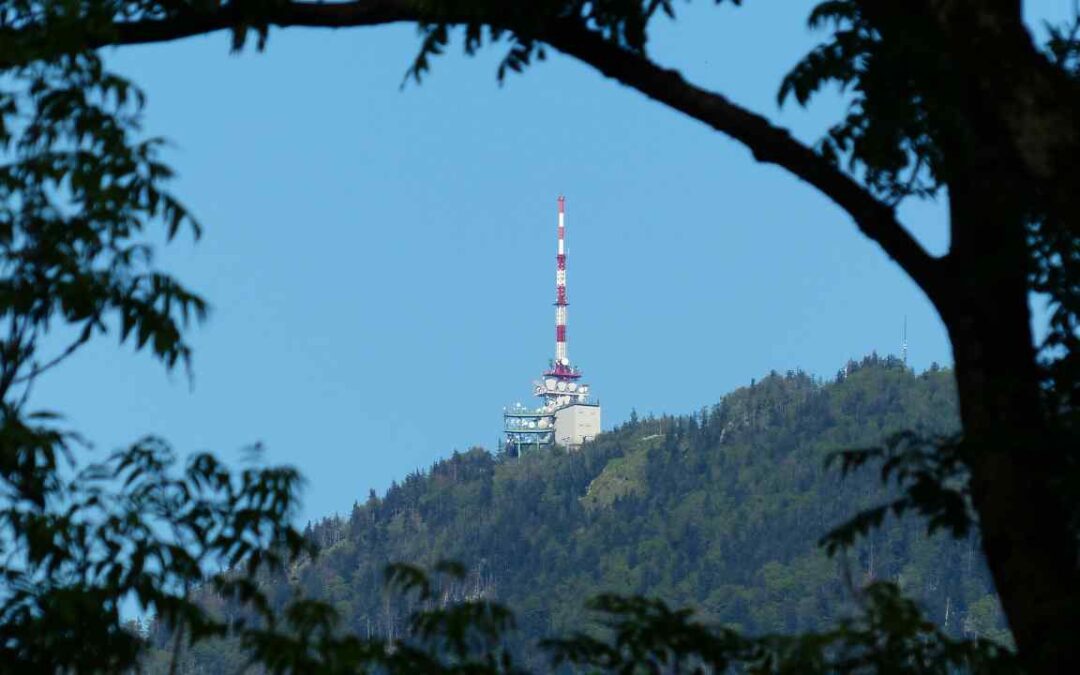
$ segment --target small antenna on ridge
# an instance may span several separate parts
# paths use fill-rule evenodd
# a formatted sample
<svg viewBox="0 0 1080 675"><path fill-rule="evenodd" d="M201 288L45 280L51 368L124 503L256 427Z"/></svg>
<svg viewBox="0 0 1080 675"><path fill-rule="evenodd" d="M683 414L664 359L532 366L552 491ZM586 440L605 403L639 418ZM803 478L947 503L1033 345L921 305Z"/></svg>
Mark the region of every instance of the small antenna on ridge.
<svg viewBox="0 0 1080 675"><path fill-rule="evenodd" d="M905 314L903 325L903 333L902 337L901 354L902 361L906 367L907 363L908 357L907 319L907 318Z"/></svg>

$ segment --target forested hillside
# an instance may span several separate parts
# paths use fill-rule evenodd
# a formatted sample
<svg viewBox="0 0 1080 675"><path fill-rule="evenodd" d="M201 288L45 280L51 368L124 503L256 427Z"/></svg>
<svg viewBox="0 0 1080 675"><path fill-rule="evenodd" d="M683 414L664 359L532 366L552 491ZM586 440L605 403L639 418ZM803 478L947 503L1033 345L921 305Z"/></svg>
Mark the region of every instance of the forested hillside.
<svg viewBox="0 0 1080 675"><path fill-rule="evenodd" d="M706 618L756 633L821 629L850 608L850 587L876 578L894 580L948 631L1007 639L976 542L926 536L924 522L892 519L845 558L828 559L816 544L821 536L848 517L887 498L875 470L841 479L837 469L824 469L825 456L838 449L868 446L901 429L948 434L957 424L951 371L936 368L917 376L896 360L868 357L825 383L801 373L773 374L725 396L718 404L689 416L634 418L575 453L545 449L510 460L479 449L456 454L390 488L382 499L372 493L349 514L312 524L307 532L324 550L318 559L304 565L275 591L282 600L296 586L307 594L332 601L350 629L361 634L400 634L406 610L381 591L384 565L400 560L429 565L443 559L461 560L471 571L462 595L496 597L517 613L523 646L539 637L583 627L588 618L582 601L601 591L658 596L674 605L695 607ZM192 659L216 658L205 651Z"/></svg>

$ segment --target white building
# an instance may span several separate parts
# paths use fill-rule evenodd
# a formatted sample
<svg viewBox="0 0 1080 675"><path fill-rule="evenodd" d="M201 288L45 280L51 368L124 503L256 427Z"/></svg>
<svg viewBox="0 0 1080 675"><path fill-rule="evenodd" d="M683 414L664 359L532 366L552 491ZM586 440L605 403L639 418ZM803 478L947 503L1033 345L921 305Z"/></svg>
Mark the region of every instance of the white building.
<svg viewBox="0 0 1080 675"><path fill-rule="evenodd" d="M600 433L601 425L601 406L597 403L577 403L558 409L555 413L555 443L574 449L580 446L585 442L593 439Z"/></svg>

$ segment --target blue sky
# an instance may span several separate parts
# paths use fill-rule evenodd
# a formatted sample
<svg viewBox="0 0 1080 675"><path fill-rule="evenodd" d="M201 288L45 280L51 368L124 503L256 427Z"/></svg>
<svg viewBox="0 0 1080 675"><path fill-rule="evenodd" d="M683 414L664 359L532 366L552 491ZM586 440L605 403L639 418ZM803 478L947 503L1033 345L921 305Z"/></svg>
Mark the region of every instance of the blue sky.
<svg viewBox="0 0 1080 675"><path fill-rule="evenodd" d="M142 85L150 96L145 130L173 141L167 157L180 174L174 186L207 228L198 245L183 241L158 251L160 263L211 299L212 317L191 335L196 349L194 382L106 339L42 381L35 402L64 412L103 452L152 432L169 439L179 451L212 450L236 460L244 446L262 441L268 461L295 464L307 475L304 518L348 511L353 502L458 449L496 444L503 405L528 399L530 383L552 354L556 195L567 195L571 358L582 368L604 406L605 427L624 421L630 413L695 411L768 371L800 368L828 378L851 356L897 352L906 315L913 367L952 361L942 325L919 290L830 203L779 169L755 164L746 149L558 54L500 87L495 82L498 48L468 60L454 48L421 86L398 87L418 44L414 27L338 31L274 31L265 53L229 54L226 35L107 52L110 64ZM777 110L775 95L781 76L817 39L804 26L810 2L756 3L737 10L697 2L675 23L659 22L651 47L657 60L814 140L840 110L837 100ZM936 253L947 247L943 209L933 204L906 207L901 214L914 233ZM1030 16L1064 17L1072 0L1047 0L1029 7Z"/></svg>

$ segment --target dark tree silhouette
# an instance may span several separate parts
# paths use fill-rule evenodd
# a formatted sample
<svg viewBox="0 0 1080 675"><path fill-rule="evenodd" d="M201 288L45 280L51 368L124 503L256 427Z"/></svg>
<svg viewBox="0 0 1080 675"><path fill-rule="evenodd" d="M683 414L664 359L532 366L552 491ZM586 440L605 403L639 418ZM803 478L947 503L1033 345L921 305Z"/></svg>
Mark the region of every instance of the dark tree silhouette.
<svg viewBox="0 0 1080 675"><path fill-rule="evenodd" d="M523 3L494 0L360 0L344 2L177 0L9 0L0 4L0 69L20 73L103 46L161 42L219 30L231 31L237 49L253 34L261 48L271 27L301 26L339 28L413 22L423 27L423 45L410 73L419 79L459 28L467 52L497 41L509 46L499 74L522 70L547 49L556 49L744 144L757 160L779 166L831 199L915 281L942 315L954 352L964 438L957 446L920 455L942 476L963 481L956 494L972 503L986 556L1024 664L1034 672L1080 671L1080 644L1073 637L1080 620L1080 576L1077 569L1076 424L1080 233L1080 77L1076 25L1052 32L1050 43L1040 48L1024 25L1018 0L830 0L817 7L810 20L829 29L828 39L793 70L780 90L803 103L826 81L845 82L853 93L849 112L816 148L807 147L770 121L650 60L646 46L649 26L660 14L675 15L671 0L539 0ZM951 244L947 255L932 257L908 233L895 215L898 201L943 193L949 202ZM1033 293L1046 294L1053 310L1049 336L1043 345L1033 339L1029 301Z"/></svg>

